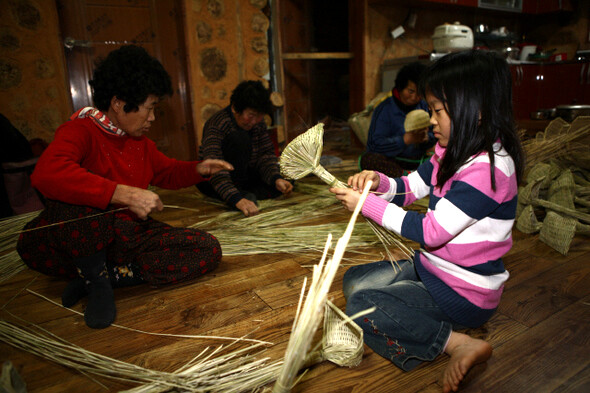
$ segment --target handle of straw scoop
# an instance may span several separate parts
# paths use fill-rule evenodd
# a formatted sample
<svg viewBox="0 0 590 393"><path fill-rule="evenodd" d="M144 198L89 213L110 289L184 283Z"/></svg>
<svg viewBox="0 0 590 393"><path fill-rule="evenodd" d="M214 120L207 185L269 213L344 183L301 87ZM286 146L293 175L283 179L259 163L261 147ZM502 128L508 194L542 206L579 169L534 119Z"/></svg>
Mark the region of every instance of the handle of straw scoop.
<svg viewBox="0 0 590 393"><path fill-rule="evenodd" d="M323 167L323 166L319 165L314 168L312 172L314 174L331 187L347 188L348 186L336 178L330 173Z"/></svg>
<svg viewBox="0 0 590 393"><path fill-rule="evenodd" d="M300 369L303 370L311 367L326 360L326 358L322 349L318 349L313 351L309 353L308 354L303 364Z"/></svg>

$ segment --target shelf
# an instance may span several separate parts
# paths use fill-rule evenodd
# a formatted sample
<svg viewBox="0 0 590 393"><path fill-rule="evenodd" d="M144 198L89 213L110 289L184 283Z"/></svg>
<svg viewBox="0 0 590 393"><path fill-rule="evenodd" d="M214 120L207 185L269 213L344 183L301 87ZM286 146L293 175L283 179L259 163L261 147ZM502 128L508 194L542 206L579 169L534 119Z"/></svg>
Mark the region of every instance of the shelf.
<svg viewBox="0 0 590 393"><path fill-rule="evenodd" d="M299 53L283 53L281 57L284 60L310 60L333 59L351 59L354 57L352 52L301 52Z"/></svg>

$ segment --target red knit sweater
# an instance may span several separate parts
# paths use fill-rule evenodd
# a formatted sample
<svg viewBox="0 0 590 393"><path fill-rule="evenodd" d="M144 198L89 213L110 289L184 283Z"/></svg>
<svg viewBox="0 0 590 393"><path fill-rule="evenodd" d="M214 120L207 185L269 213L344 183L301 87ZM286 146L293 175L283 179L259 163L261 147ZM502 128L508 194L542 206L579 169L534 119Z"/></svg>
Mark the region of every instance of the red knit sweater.
<svg viewBox="0 0 590 393"><path fill-rule="evenodd" d="M76 118L65 123L58 128L54 139L41 156L31 177L32 183L45 197L71 204L84 205L104 209L109 205L117 184L122 184L145 189L151 184L165 189L177 189L190 186L205 180L196 170L197 161L187 162L169 158L157 150L155 143L145 136L137 137L112 135L103 131L89 118Z"/></svg>

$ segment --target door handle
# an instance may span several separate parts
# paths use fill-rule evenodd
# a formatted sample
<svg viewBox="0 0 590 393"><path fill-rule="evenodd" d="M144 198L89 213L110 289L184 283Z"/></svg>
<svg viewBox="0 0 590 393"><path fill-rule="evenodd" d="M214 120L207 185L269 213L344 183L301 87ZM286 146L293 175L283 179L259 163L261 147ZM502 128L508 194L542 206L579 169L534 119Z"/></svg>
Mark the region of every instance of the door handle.
<svg viewBox="0 0 590 393"><path fill-rule="evenodd" d="M66 37L64 40L64 44L65 48L72 50L74 47L85 47L83 48L91 47L92 45L90 41L81 40L77 40L71 37Z"/></svg>

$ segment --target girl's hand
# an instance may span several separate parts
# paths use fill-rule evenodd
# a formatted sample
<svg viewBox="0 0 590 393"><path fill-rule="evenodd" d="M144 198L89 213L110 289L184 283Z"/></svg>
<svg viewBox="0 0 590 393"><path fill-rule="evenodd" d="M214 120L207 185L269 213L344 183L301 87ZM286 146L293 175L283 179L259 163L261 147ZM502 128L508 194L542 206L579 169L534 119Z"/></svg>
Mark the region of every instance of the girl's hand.
<svg viewBox="0 0 590 393"><path fill-rule="evenodd" d="M337 199L341 201L342 205L349 211L354 211L358 202L360 198L361 194L360 192L352 189L346 188L336 188L334 187L329 189L330 192L334 194Z"/></svg>
<svg viewBox="0 0 590 393"><path fill-rule="evenodd" d="M348 180L348 185L352 187L352 189L359 192L363 191L365 186L369 180L373 182L370 191L376 191L380 183L380 178L378 174L373 171L369 171L365 170L352 176Z"/></svg>

